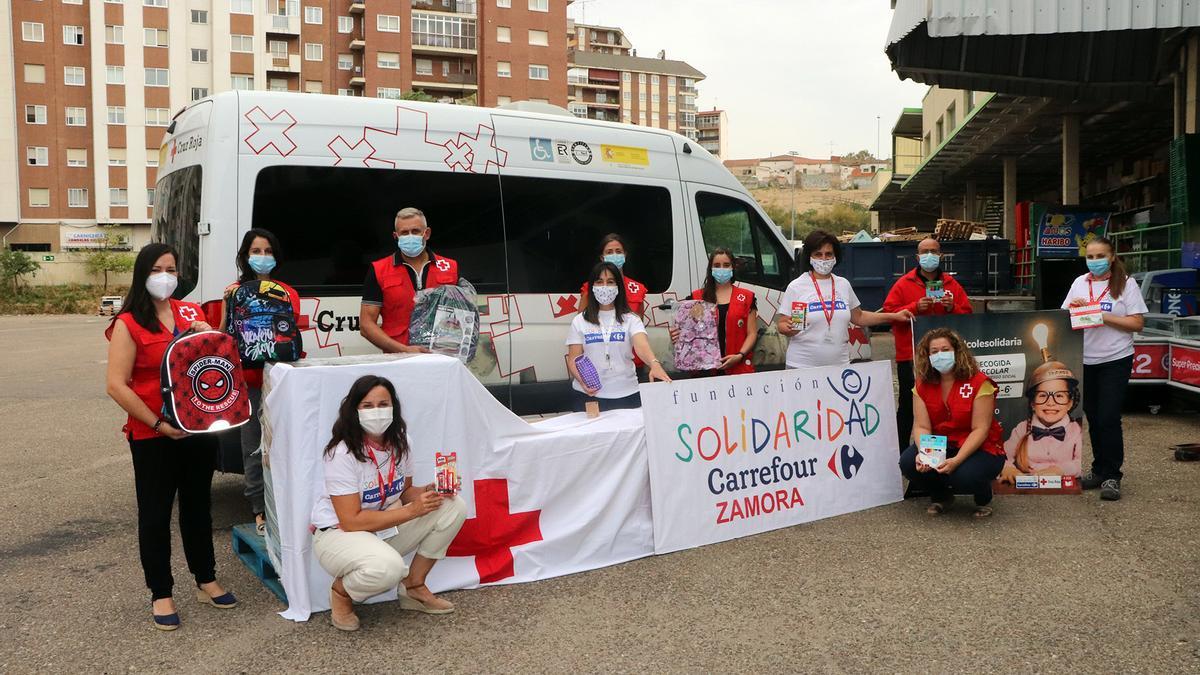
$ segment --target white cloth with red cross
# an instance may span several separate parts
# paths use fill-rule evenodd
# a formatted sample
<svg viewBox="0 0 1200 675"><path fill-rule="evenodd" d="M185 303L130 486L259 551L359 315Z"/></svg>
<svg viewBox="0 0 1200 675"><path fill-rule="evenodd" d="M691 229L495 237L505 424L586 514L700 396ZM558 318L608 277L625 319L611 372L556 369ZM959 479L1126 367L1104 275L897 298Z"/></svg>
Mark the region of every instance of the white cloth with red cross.
<svg viewBox="0 0 1200 675"><path fill-rule="evenodd" d="M436 592L493 583L517 583L549 578L629 561L653 554L653 534L644 427L640 410L611 411L594 420L575 413L531 425L504 408L457 359L434 355L402 357L380 355L271 364L264 398L265 434L274 518L268 531L269 547L289 600L284 618L306 621L311 613L328 609L330 578L313 557L309 527L311 510L324 488L322 453L342 398L356 378L369 374L384 376L395 384L412 446L415 485L433 482L435 452L457 452L463 499L468 503L468 519L447 553L429 576L428 585ZM395 599L393 592L374 597L371 602Z"/></svg>

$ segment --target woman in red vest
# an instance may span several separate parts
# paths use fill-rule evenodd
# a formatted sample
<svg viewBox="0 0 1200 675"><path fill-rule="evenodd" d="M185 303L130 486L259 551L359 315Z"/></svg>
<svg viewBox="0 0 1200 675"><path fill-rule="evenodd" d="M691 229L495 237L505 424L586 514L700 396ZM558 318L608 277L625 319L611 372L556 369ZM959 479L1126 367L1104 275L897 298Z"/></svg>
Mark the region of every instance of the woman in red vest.
<svg viewBox="0 0 1200 675"><path fill-rule="evenodd" d="M1002 440L1002 430L995 416L996 385L980 369L964 340L955 331L939 327L925 334L916 349L914 361L916 384L913 390L913 438L929 434L947 437L947 460L935 468L917 460L918 449L916 444L911 445L901 454L900 467L904 475L918 488L931 493L933 502L926 512L932 515L940 515L952 501L954 493L973 494L976 506L974 516L981 518L991 516L992 482L1002 470L1006 458Z"/></svg>
<svg viewBox="0 0 1200 675"><path fill-rule="evenodd" d="M289 296L294 321L301 322L300 298L295 288L271 276L280 258L280 246L274 234L265 229L253 228L245 234L236 256L236 264L239 271L239 280L225 288L222 302L220 331L228 331L229 309L235 293L243 283L254 281L270 281L282 288ZM262 455L259 451L261 443L261 423L259 418L264 366L260 363L244 367L243 371L247 384L252 413L251 420L239 428L243 460L244 494L250 503L258 534L265 535L265 511Z"/></svg>
<svg viewBox="0 0 1200 675"><path fill-rule="evenodd" d="M701 300L717 305L718 315L718 343L723 359L719 369L698 373L701 376L731 375L753 373L752 352L757 340L757 305L753 290L734 285L735 274L733 254L727 249L718 247L710 253L704 287L692 291L692 300ZM672 342L678 338L678 329L671 328Z"/></svg>
<svg viewBox="0 0 1200 675"><path fill-rule="evenodd" d="M196 581L198 601L219 608L233 608L237 601L216 582L210 506L210 490L216 452L214 437L192 436L172 426L161 417L160 367L166 350L173 337L189 329L210 330L198 305L171 298L178 284L177 257L175 250L166 244L153 243L142 248L135 261L131 286L121 308L104 335L110 340L106 380L108 395L129 414L124 429L132 455L137 505L139 550L146 583L151 592L153 626L162 630L174 630L181 624L173 598L170 554L172 505L178 493L180 508L180 532L188 565Z"/></svg>
<svg viewBox="0 0 1200 675"><path fill-rule="evenodd" d="M626 288L626 297L630 310L640 318L644 317L647 290L645 285L625 275L625 270L627 246L623 238L619 234L611 233L602 238L599 261L613 263L622 274ZM580 311L584 311L590 300L590 284L585 282L581 289ZM642 364L637 360L639 366Z"/></svg>

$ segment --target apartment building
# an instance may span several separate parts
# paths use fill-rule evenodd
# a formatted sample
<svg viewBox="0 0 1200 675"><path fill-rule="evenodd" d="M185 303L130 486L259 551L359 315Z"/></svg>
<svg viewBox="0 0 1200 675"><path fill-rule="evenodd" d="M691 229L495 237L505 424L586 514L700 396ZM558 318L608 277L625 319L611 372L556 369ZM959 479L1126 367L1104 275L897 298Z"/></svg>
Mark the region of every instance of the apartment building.
<svg viewBox="0 0 1200 675"><path fill-rule="evenodd" d="M636 55L633 45L620 28L578 23L568 19L568 48L573 50L622 55Z"/></svg>
<svg viewBox="0 0 1200 675"><path fill-rule="evenodd" d="M709 111L697 112L696 119L697 139L702 147L717 157L727 156L728 140L728 124L726 111L714 109Z"/></svg>
<svg viewBox="0 0 1200 675"><path fill-rule="evenodd" d="M161 137L173 114L191 101L229 89L260 89L395 98L410 90L423 91L441 100L472 102L492 106L523 99L567 105L567 7L569 0L54 0L12 0L0 3L0 28L11 36L12 50L0 50L0 91L8 92L15 105L0 107L0 233L13 248L50 252L98 245L97 224L129 224L142 231L130 240L144 241L153 210L155 177Z"/></svg>
<svg viewBox="0 0 1200 675"><path fill-rule="evenodd" d="M662 52L657 59L621 54L573 50L568 53L568 109L578 117L642 125L671 130L687 136L695 141L698 137L697 122L697 85L706 75L685 62L666 59Z"/></svg>

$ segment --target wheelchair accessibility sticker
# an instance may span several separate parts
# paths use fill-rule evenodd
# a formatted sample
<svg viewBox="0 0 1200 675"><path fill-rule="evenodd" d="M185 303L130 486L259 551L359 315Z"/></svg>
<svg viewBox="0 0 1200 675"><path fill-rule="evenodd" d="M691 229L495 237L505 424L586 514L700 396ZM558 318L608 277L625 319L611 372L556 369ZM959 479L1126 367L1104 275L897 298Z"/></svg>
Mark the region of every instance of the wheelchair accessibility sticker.
<svg viewBox="0 0 1200 675"><path fill-rule="evenodd" d="M545 162L554 162L553 145L551 139L530 137L529 140L531 157L534 161Z"/></svg>

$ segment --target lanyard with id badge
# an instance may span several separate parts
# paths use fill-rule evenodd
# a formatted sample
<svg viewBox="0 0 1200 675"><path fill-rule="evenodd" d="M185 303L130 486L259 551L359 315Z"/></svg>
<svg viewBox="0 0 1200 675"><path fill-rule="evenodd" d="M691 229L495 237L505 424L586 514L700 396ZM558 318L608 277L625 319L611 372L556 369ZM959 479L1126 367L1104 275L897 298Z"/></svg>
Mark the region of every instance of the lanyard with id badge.
<svg viewBox="0 0 1200 675"><path fill-rule="evenodd" d="M836 282L832 276L830 277L831 285L831 297L828 312L825 308L825 302L817 279L814 273L810 272L810 276L812 281L820 304L821 310L827 320L828 328L823 341L828 344L834 344L832 324L836 307Z"/></svg>
<svg viewBox="0 0 1200 675"><path fill-rule="evenodd" d="M1105 287L1098 298L1094 295L1092 279L1088 278L1089 302L1086 304L1069 308L1071 328L1075 330L1081 330L1103 326L1103 311L1100 303L1109 292L1109 286Z"/></svg>
<svg viewBox="0 0 1200 675"><path fill-rule="evenodd" d="M388 452L389 460L389 471L387 481L384 481L382 469L376 457L374 450L370 444L364 444L371 461L375 465L380 498L378 510L383 511L388 499L387 491L395 480L397 462L395 452ZM398 534L398 527L394 526L374 533L381 539L386 540Z"/></svg>

